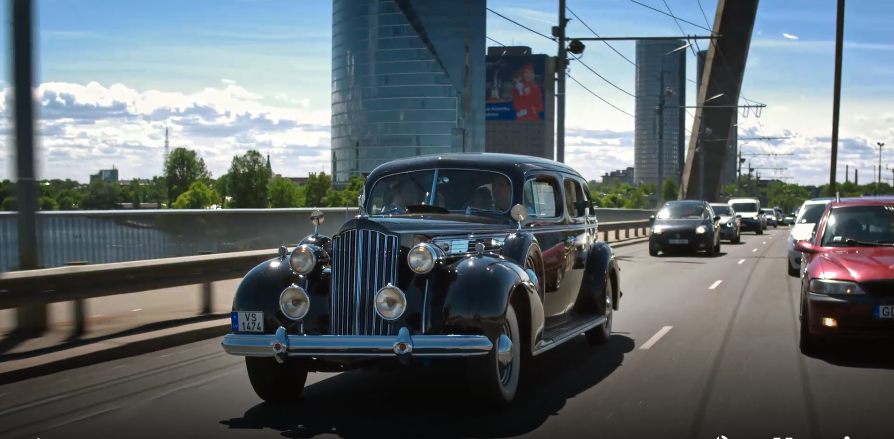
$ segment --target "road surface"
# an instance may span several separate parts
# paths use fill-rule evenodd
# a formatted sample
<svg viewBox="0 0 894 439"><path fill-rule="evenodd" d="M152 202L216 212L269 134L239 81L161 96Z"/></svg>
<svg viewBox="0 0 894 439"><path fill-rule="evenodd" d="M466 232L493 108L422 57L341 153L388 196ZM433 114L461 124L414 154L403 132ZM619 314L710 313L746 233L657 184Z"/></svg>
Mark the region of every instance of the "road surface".
<svg viewBox="0 0 894 439"><path fill-rule="evenodd" d="M786 229L781 227L762 236L746 234L741 245L723 244L720 257L649 257L644 244L620 248L623 300L615 318L613 339L604 347L588 348L581 337L522 366L524 392L512 407L499 414L477 414L464 401L463 383L452 377L443 378L429 371L359 372L311 375L301 401L293 407L275 408L262 403L251 390L241 358L224 355L216 339L0 387L0 437L55 438L263 437L424 438L714 438L894 438L894 356L881 353L894 350L879 344L856 344L820 360L800 355L797 346L797 279L786 276Z"/></svg>

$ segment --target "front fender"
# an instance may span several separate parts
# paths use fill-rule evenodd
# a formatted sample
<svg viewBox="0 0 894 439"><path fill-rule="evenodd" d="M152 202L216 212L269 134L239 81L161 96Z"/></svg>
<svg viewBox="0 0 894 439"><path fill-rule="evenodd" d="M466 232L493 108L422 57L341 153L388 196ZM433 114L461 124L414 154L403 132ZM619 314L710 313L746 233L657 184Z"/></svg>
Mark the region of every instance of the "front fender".
<svg viewBox="0 0 894 439"><path fill-rule="evenodd" d="M586 307L603 303L601 299L605 293L606 282L614 278L612 286L612 310L619 310L620 288L620 269L614 255L613 250L606 242L598 241L590 248L587 253L584 277L580 289L576 306Z"/></svg>
<svg viewBox="0 0 894 439"><path fill-rule="evenodd" d="M296 334L299 326L296 322L286 317L279 308L279 297L283 290L293 284L305 289L310 297L310 309L303 322L305 333L313 331L318 327L325 327L325 323L320 320L328 316L328 283L323 278L323 269L319 267L306 276L299 275L292 270L286 258L277 257L261 263L248 272L238 286L233 300L232 311L252 311L264 313L264 333L273 334L279 326L285 327L290 334Z"/></svg>
<svg viewBox="0 0 894 439"><path fill-rule="evenodd" d="M466 257L449 267L454 279L446 289L443 307L443 325L448 328L474 328L493 340L499 336L507 308L514 292L523 291L531 313L531 322L541 322L537 327L542 333L543 312L542 305L537 290L525 271L517 264L504 258L487 255Z"/></svg>

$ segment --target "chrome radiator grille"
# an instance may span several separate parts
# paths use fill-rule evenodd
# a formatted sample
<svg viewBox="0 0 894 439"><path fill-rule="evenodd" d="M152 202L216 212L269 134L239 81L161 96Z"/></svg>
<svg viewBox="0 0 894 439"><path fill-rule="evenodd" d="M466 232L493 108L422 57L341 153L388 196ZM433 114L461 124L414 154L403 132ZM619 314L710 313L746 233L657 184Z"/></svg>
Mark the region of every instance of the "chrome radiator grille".
<svg viewBox="0 0 894 439"><path fill-rule="evenodd" d="M332 243L330 310L330 335L389 335L390 324L376 314L374 307L374 297L377 291L389 283L397 285L397 266L399 254L399 238L395 236L367 230L349 230L333 238Z"/></svg>

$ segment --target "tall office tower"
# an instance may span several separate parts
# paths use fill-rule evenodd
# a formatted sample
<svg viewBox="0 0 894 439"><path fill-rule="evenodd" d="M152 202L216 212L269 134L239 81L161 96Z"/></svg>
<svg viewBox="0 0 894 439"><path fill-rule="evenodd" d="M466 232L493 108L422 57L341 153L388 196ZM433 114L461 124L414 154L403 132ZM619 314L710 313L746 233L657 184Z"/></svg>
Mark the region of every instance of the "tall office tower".
<svg viewBox="0 0 894 439"><path fill-rule="evenodd" d="M730 133L728 147L728 155L724 166L722 170L722 192L725 192L725 187L735 183L738 170L738 144L737 127L733 127ZM697 75L696 77L697 87L696 94L700 90L704 67L708 50L698 52L697 60ZM738 110L734 115L731 124L738 124Z"/></svg>
<svg viewBox="0 0 894 439"><path fill-rule="evenodd" d="M452 152L484 152L486 0L466 0L461 2L438 0L333 0L332 40L331 162L334 188L344 187L353 175L367 175L378 165L397 158Z"/></svg>
<svg viewBox="0 0 894 439"><path fill-rule="evenodd" d="M686 50L673 51L687 43L681 40L638 40L636 44L636 78L634 164L634 180L636 184L645 183L655 183L659 191L663 182L659 182L658 162L659 152L658 142L660 118L658 112L659 100L668 88L673 89L673 95L665 99L663 115L664 128L663 133L663 175L665 180L671 178L679 182L685 160L685 115L686 89Z"/></svg>

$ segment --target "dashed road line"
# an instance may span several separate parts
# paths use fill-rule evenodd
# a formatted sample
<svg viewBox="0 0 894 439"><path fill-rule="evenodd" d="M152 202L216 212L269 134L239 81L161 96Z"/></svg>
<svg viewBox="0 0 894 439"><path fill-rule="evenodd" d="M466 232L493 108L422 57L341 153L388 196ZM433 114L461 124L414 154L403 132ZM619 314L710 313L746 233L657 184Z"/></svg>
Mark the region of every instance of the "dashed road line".
<svg viewBox="0 0 894 439"><path fill-rule="evenodd" d="M709 288L709 290L713 290L717 288L722 282L722 280L718 280L712 284Z"/></svg>
<svg viewBox="0 0 894 439"><path fill-rule="evenodd" d="M116 366L112 368L113 370L116 369L122 368L128 366L126 365L118 365L120 366Z"/></svg>
<svg viewBox="0 0 894 439"><path fill-rule="evenodd" d="M745 261L745 259L743 259L739 261L738 264L740 265L744 263Z"/></svg>
<svg viewBox="0 0 894 439"><path fill-rule="evenodd" d="M646 343L641 346L640 350L646 350L653 346L656 343L666 334L672 329L672 326L665 326L649 339Z"/></svg>
<svg viewBox="0 0 894 439"><path fill-rule="evenodd" d="M137 312L142 310L141 308L139 309L133 309L132 312Z"/></svg>
<svg viewBox="0 0 894 439"><path fill-rule="evenodd" d="M755 252L757 251L757 250L756 248L751 251Z"/></svg>

